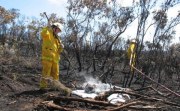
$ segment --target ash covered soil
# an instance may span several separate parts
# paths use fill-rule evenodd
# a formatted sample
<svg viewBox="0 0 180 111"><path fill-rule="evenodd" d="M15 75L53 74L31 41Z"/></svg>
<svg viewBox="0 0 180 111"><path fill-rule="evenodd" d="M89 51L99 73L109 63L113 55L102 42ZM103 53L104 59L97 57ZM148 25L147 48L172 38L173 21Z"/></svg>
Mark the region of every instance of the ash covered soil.
<svg viewBox="0 0 180 111"><path fill-rule="evenodd" d="M94 105L92 106L81 102L71 103L73 102L62 101L58 103L61 107L62 105L62 110L55 110L56 108L47 107L47 104L44 103L51 101L47 98L58 97L65 97L64 93L63 92L51 90L47 90L45 91L39 90L39 86L40 74L1 74L0 77L0 111L70 111L72 108L72 111L78 110L81 111L85 111L83 110L90 111L105 110L103 106ZM180 109L178 108L172 109L174 108L170 106L172 105L168 105L162 109L164 110L162 111L167 111L171 110L173 111L177 111ZM61 75L61 76L64 80L68 80L66 76ZM64 82L64 84L72 89L72 88L69 84ZM147 111L155 111L155 109L150 109L152 110L144 109ZM140 110L131 110L134 111L140 111L143 109L138 109ZM77 98L79 97L72 96L71 97ZM160 109L156 109L157 111L162 110ZM179 98L176 102L176 104L179 100ZM157 101L155 101L151 103L155 103ZM161 102L158 103L161 104ZM68 110L65 109L68 108Z"/></svg>
<svg viewBox="0 0 180 111"><path fill-rule="evenodd" d="M65 95L63 92L55 90L50 89L48 90L40 90L39 87L40 74L1 74L0 77L0 111L50 111L50 109L44 106L46 105L42 104L47 101L49 96L60 96L65 97ZM72 89L72 87L65 83L64 84Z"/></svg>
<svg viewBox="0 0 180 111"><path fill-rule="evenodd" d="M52 96L55 97L66 97L64 92L50 89L48 90L43 90L43 91L39 89L39 82L40 80L42 67L35 62L31 60L26 59L26 63L24 60L16 62L18 61L13 59L11 60L1 58L0 61L0 111L52 111L57 108L54 108L48 107L46 103L52 101ZM77 84L81 84L85 81L84 77L78 77L76 78L72 76L74 75L67 75L67 71L65 70L61 70L60 68L60 81L66 86L72 89L73 90L75 89L73 85L71 84L75 82L76 80ZM56 110L59 111L68 111L63 107L68 107L68 110L83 109L87 109L86 106L78 103L77 102L75 106L72 106L72 103L67 103L67 101L61 101L57 104L61 106L62 106L62 110ZM71 97L80 98L76 96L75 96L71 95ZM96 109L98 108L93 108Z"/></svg>
<svg viewBox="0 0 180 111"><path fill-rule="evenodd" d="M54 95L57 96L62 96L66 95L62 92L53 90L47 90L43 91L39 89L39 84L41 73L41 71L42 67L39 59L19 57L19 58L12 56L14 57L1 57L0 60L0 111L49 111L49 109L42 104L45 101L47 101L48 96ZM64 81L61 82L68 86L68 81L73 79L71 78L67 78L65 72L61 71L64 75L60 75L60 79Z"/></svg>
<svg viewBox="0 0 180 111"><path fill-rule="evenodd" d="M54 95L59 96L64 96L64 93L59 91L51 90L47 90L43 91L39 89L39 84L41 73L41 66L33 67L26 64L18 64L11 62L6 62L12 60L1 59L0 62L1 62L0 73L0 111L49 111L49 109L45 107L44 107L42 103L45 101L47 101L48 96ZM62 75L61 78L62 79L66 82L64 82L65 86L66 84L68 85L67 81L71 78L67 79L65 74L65 76Z"/></svg>
<svg viewBox="0 0 180 111"><path fill-rule="evenodd" d="M1 59L0 76L0 111L63 111L80 110L93 111L100 110L107 110L108 108L109 107L104 107L100 105L89 105L88 103L82 102L76 102L58 101L58 105L62 107L62 109L63 110L55 110L56 108L49 107L46 103L51 101L52 100L48 98L57 97L65 97L65 95L63 92L52 90L47 90L45 91L39 90L39 83L41 72L41 67L39 66L37 67L29 65L19 64L16 65L11 63L7 63L8 60L3 60L7 62L2 62L2 60ZM148 107L149 103L153 106L153 104L158 103L158 105L163 106L162 108L156 109L151 109L151 111L157 110L170 111L170 110L175 111L179 111L180 107L180 99L176 96L172 96L172 95L164 97L160 96L155 93L154 92L152 96L152 91L153 90L145 91L145 92L141 94L148 94L153 97L163 98L161 99L175 102L176 104L169 103L165 101L159 101L152 98L149 98L148 102L146 101L142 104L147 104ZM66 75L66 71L61 70L60 81L70 88L73 89L72 83L75 81L79 84L82 85L83 82L84 84L85 78L81 77L77 77L69 76ZM140 109L133 110L131 111L142 110L141 107ZM72 95L71 97L78 98L80 98ZM113 80L116 81L120 79L116 77L117 80ZM164 89L158 89L161 91ZM132 99L136 100L138 99L134 98ZM124 110L128 110L130 109L126 109ZM131 86L134 87L136 86ZM144 109L147 110L149 109Z"/></svg>
<svg viewBox="0 0 180 111"><path fill-rule="evenodd" d="M39 104L44 101L44 97L50 92L44 92L39 90L39 76L31 75L32 74L26 75L19 75L7 74L5 75L1 75L0 78L0 105L1 111L29 111L33 110L38 107Z"/></svg>

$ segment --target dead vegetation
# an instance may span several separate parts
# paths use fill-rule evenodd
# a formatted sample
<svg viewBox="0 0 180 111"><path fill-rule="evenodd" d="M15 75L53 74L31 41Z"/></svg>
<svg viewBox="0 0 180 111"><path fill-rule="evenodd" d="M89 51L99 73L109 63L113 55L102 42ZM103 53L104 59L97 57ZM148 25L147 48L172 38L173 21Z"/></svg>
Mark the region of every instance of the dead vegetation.
<svg viewBox="0 0 180 111"><path fill-rule="evenodd" d="M121 90L115 87L101 95L96 97L95 99L83 98L73 94L69 97L66 97L62 92L54 90L49 90L43 91L39 90L40 68L37 70L32 71L33 68L31 64L28 68L23 63L23 67L16 67L21 65L22 61L15 65L11 60L1 59L1 64L3 64L3 70L1 70L0 81L1 88L0 89L0 101L1 105L0 106L4 109L1 111L9 111L13 109L19 111L25 111L29 110L38 111L49 111L53 110L66 111L84 111L86 110L91 111L100 110L105 111L105 110L109 111L130 110L153 110L151 111L158 110L165 110L170 111L168 110L178 111L180 108L180 98L165 90L155 86L156 85L151 85L146 87L140 88L134 88ZM113 93L126 94L130 95L131 99L125 102L126 103L121 103L113 104L107 101L107 97ZM64 75L65 71L62 71L61 77L65 84L71 88L75 90L77 87L70 85L73 81L79 82L81 85L85 78L79 77L75 76L67 79L66 75ZM63 79L66 78L66 80Z"/></svg>
<svg viewBox="0 0 180 111"><path fill-rule="evenodd" d="M171 44L172 39L175 35L174 29L179 23L180 14L168 21L168 17L167 13L170 8L179 4L179 0L167 0L162 3L162 7L158 10L151 11L157 0L140 0L141 2L129 8L120 7L116 5L112 8L107 5L103 2L97 2L94 0L75 0L68 3L68 17L66 23L65 33L62 37L62 41L65 45L65 49L61 56L60 69L60 81L73 90L82 88L82 84L86 82L89 77L92 77L104 83L130 89L128 90L124 90L113 88L109 91L103 94L98 96L94 99L86 98L82 98L76 95L72 95L67 98L63 92L55 90L47 90L45 91L39 90L39 82L41 74L41 60L40 56L41 52L41 40L39 37L39 33L42 27L46 25L42 13L40 19L30 20L30 22L23 25L25 19L19 18L19 13L17 9L8 10L1 6L0 7L0 93L0 105L1 111L66 111L105 110L110 111L128 110L135 111L139 110L162 111L179 111L180 109L180 82L180 44ZM138 35L133 35L138 41L136 67L139 71L131 72L128 65L128 60L126 60L126 50L129 44L129 39L126 40L122 38L123 34L136 19L140 20L136 30ZM113 104L106 100L109 95L114 93L130 95L130 99L123 103ZM152 42L144 41L144 39L151 26L155 27L156 30L150 35L153 40ZM55 14L49 14L49 18L53 21L65 22L64 18L60 18ZM96 24L96 18L107 20L107 22L99 21L96 29L92 24ZM153 80L149 80L140 73L141 72ZM91 37L91 41L86 40L87 35ZM149 23L148 19L152 19L152 24L147 24ZM161 85L163 85L172 91L169 91ZM112 0L111 3L115 4L116 0ZM16 23L17 19L21 22Z"/></svg>

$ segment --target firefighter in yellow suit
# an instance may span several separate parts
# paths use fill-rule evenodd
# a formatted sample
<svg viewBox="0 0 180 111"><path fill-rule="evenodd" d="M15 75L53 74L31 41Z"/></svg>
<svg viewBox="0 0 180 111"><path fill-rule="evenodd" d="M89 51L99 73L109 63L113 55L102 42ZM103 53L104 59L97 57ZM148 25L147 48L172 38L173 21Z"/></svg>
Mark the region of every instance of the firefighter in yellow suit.
<svg viewBox="0 0 180 111"><path fill-rule="evenodd" d="M52 78L53 81L58 81L60 84L59 79L59 68L60 54L63 50L64 47L60 39L59 39L57 34L60 32L61 32L62 26L60 23L54 23L50 26L44 27L41 32L41 36L43 41L42 44L42 75L40 83L40 89L44 89L48 87L48 79Z"/></svg>
<svg viewBox="0 0 180 111"><path fill-rule="evenodd" d="M130 68L131 66L131 71L133 71L133 68L132 67L136 66L135 65L136 52L135 54L136 46L136 41L134 38L132 41L131 39L130 45L127 51L127 55L129 60L131 60L129 62Z"/></svg>

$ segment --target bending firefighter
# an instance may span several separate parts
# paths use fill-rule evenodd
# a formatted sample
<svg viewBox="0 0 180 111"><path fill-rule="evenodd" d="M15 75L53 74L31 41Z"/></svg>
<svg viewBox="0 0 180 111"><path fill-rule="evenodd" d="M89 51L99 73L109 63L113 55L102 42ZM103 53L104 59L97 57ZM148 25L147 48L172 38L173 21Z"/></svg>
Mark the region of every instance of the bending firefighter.
<svg viewBox="0 0 180 111"><path fill-rule="evenodd" d="M131 67L135 66L135 62L136 54L135 52L136 48L136 41L134 38L132 41L131 39L130 45L127 51L127 55L129 60L130 60L129 64L131 68L131 71L133 71L133 68Z"/></svg>
<svg viewBox="0 0 180 111"><path fill-rule="evenodd" d="M64 47L57 35L60 31L61 33L62 25L59 23L54 23L50 26L44 27L41 32L41 36L43 41L42 44L42 75L40 83L40 88L43 89L50 87L50 88L54 88L62 90L68 95L71 93L71 90L63 85L59 80L59 67L60 55L63 50Z"/></svg>

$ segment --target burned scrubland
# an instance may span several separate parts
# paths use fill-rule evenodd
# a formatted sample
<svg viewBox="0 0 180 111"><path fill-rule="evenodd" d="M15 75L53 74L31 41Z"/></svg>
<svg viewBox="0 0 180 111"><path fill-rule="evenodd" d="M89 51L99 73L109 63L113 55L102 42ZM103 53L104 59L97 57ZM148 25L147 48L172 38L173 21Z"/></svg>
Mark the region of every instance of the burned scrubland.
<svg viewBox="0 0 180 111"><path fill-rule="evenodd" d="M48 15L52 22L59 22L63 23L65 27L61 37L62 41L65 46L64 50L61 55L60 68L60 81L73 90L79 89L83 89L83 84L88 82L91 77L101 82L112 86L114 85L119 87L113 87L108 91L100 95L93 99L87 98L83 98L73 94L69 97L64 96L64 93L60 91L52 90L43 91L39 90L39 82L41 75L41 39L39 33L42 27L48 24L40 19L34 19L24 26L25 18L22 19L17 9L8 10L0 6L0 78L0 107L2 111L45 111L58 110L62 111L81 110L110 110L114 111L123 110L167 110L178 111L180 107L180 43L175 44L171 43L176 33L174 29L179 23L179 13L173 18L169 20L167 13L170 8L179 4L179 0L165 0L159 10L153 9L157 3L157 0L146 1L148 0L142 0L138 3L134 3L133 7L122 7L116 5L116 1L111 1L111 6L108 6L106 2L96 2L91 0L75 1L68 1L68 5L67 9L68 15L66 20L62 18L58 18L56 14L52 14ZM133 22L138 19L138 21L137 32L134 36L138 42L136 52L137 54L135 67L139 70L131 71L128 62L126 55L126 51L130 40L122 37L125 35L123 35ZM107 97L113 93L123 94L127 94L132 98L123 103L112 104L107 101ZM146 36L150 26L155 26L154 33L149 34L154 41L145 41ZM170 91L161 86L163 85L172 91ZM152 19L152 24L149 24L149 19ZM41 18L45 18L43 14L40 14ZM147 76L146 77L137 71L141 72ZM106 20L102 22L100 19ZM16 21L17 19L22 21Z"/></svg>
<svg viewBox="0 0 180 111"><path fill-rule="evenodd" d="M11 56L9 54L9 57L1 56L1 68L0 83L1 87L0 94L0 100L2 111L9 111L13 110L16 111L23 110L21 111L32 110L36 111L47 110L47 111L54 110L66 111L77 110L113 110L111 111L120 110L171 110L178 111L180 106L179 97L160 86L138 74L136 71L130 86L127 85L125 89L124 84L124 79L130 78L131 75L127 72L129 71L128 65L123 71L120 67L123 63L119 62L114 66L107 66L107 69L103 71L104 70L97 69L97 71L85 70L79 72L75 60L71 60L71 68L67 69L67 65L65 59L66 56L62 56L60 72L60 81L73 90L83 89L83 84L87 83L89 77L95 78L99 81L103 82L107 84L115 85L123 88L123 90L111 86L111 90L106 92L103 94L96 97L95 99L85 98L72 94L70 97L66 97L61 91L50 90L44 91L39 90L39 83L41 71L41 66L39 57ZM179 93L179 84L178 75L173 74L171 79L167 75L160 78L162 81L157 83L164 85L172 90L177 93ZM107 101L108 96L115 93L122 94L127 94L131 97L125 103L121 103L113 104ZM153 76L147 75L157 81L158 81L153 72ZM88 66L87 63L82 66ZM167 74L164 72L160 74ZM74 61L74 65L72 64ZM128 77L126 73L128 73Z"/></svg>

